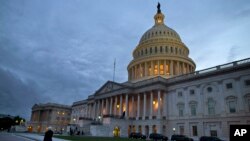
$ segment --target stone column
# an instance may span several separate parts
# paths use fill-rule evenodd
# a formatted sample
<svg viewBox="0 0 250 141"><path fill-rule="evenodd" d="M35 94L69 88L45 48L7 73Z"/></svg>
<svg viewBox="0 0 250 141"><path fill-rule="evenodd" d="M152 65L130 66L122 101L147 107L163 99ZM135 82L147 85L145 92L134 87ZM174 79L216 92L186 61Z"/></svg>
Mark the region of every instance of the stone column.
<svg viewBox="0 0 250 141"><path fill-rule="evenodd" d="M100 115L100 111L99 113L100 109L100 103L98 99L97 101L97 109L96 116L98 117Z"/></svg>
<svg viewBox="0 0 250 141"><path fill-rule="evenodd" d="M119 109L120 107L119 112L120 117L121 116L123 111L122 112L123 108L122 102L123 104L122 100L123 102L122 93L120 96L120 105Z"/></svg>
<svg viewBox="0 0 250 141"><path fill-rule="evenodd" d="M145 76L148 76L148 69L147 62L145 62L144 66L144 70L145 72L144 71Z"/></svg>
<svg viewBox="0 0 250 141"><path fill-rule="evenodd" d="M137 103L137 121L139 119L140 115L140 94L138 94Z"/></svg>
<svg viewBox="0 0 250 141"><path fill-rule="evenodd" d="M128 104L128 94L126 94L125 101L125 118L128 118L128 111L129 113Z"/></svg>
<svg viewBox="0 0 250 141"><path fill-rule="evenodd" d="M131 110L132 110L130 118L131 116L133 119L134 115L134 95L132 95L132 101Z"/></svg>
<svg viewBox="0 0 250 141"><path fill-rule="evenodd" d="M157 133L162 134L162 125L161 124L157 126Z"/></svg>
<svg viewBox="0 0 250 141"><path fill-rule="evenodd" d="M108 115L109 113L109 105L108 98L106 98L106 103L105 105L106 113L104 114Z"/></svg>
<svg viewBox="0 0 250 141"><path fill-rule="evenodd" d="M139 67L139 77L141 78L143 76L142 71L143 73L142 68L142 64L140 62Z"/></svg>
<svg viewBox="0 0 250 141"><path fill-rule="evenodd" d="M158 69L157 72L158 70L158 75L160 75L160 60L157 61L158 68L156 69Z"/></svg>
<svg viewBox="0 0 250 141"><path fill-rule="evenodd" d="M101 115L103 116L104 103L104 99L101 99L101 104L102 102L101 109Z"/></svg>
<svg viewBox="0 0 250 141"><path fill-rule="evenodd" d="M167 95L166 97L166 91L164 91L163 96L162 107L163 105L163 116L167 117L166 116L167 112L167 104L166 99Z"/></svg>
<svg viewBox="0 0 250 141"><path fill-rule="evenodd" d="M151 61L151 71L152 77L154 74L154 68L153 61Z"/></svg>
<svg viewBox="0 0 250 141"><path fill-rule="evenodd" d="M164 60L164 68L163 66L164 70L164 76L166 76L166 60Z"/></svg>
<svg viewBox="0 0 250 141"><path fill-rule="evenodd" d="M180 65L178 60L177 63L177 75L180 75Z"/></svg>
<svg viewBox="0 0 250 141"><path fill-rule="evenodd" d="M153 129L152 125L149 125L149 136L152 132L153 134Z"/></svg>
<svg viewBox="0 0 250 141"><path fill-rule="evenodd" d="M146 113L146 91L144 94L144 98L143 111L143 118L145 121Z"/></svg>
<svg viewBox="0 0 250 141"><path fill-rule="evenodd" d="M114 111L114 115L117 115L117 96L115 96L115 100Z"/></svg>
<svg viewBox="0 0 250 141"><path fill-rule="evenodd" d="M182 74L186 73L185 72L184 66L184 62L182 62Z"/></svg>
<svg viewBox="0 0 250 141"><path fill-rule="evenodd" d="M151 91L150 96L150 105L149 103L150 107L150 119L152 119L153 115L153 91Z"/></svg>
<svg viewBox="0 0 250 141"><path fill-rule="evenodd" d="M132 71L132 76L131 80L135 79L134 78L134 67L131 67Z"/></svg>
<svg viewBox="0 0 250 141"><path fill-rule="evenodd" d="M170 76L174 76L173 71L173 60L171 60L170 63Z"/></svg>
<svg viewBox="0 0 250 141"><path fill-rule="evenodd" d="M94 106L93 115L93 119L95 119L96 115L96 101L94 101Z"/></svg>
<svg viewBox="0 0 250 141"><path fill-rule="evenodd" d="M113 113L113 97L111 97L110 100L110 109L109 114L112 115Z"/></svg>
<svg viewBox="0 0 250 141"><path fill-rule="evenodd" d="M161 106L160 102L161 94L161 90L158 90L158 107L157 112L158 110L157 115L157 119L160 119L161 117Z"/></svg>

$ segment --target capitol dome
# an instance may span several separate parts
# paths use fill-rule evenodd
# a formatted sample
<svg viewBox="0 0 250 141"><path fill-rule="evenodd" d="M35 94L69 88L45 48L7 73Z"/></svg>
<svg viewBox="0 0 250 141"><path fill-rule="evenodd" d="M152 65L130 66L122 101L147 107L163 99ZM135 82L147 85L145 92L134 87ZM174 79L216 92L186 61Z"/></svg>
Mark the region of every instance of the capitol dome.
<svg viewBox="0 0 250 141"><path fill-rule="evenodd" d="M160 25L155 25L143 34L143 35L140 40L140 44L141 43L148 40L156 38L171 39L182 42L180 37L176 31L170 28L164 24L158 24Z"/></svg>
<svg viewBox="0 0 250 141"><path fill-rule="evenodd" d="M196 66L193 60L188 57L189 53L189 49L186 46L182 41L178 33L174 30L164 24L164 19L165 17L160 8L160 3L157 7L157 12L154 17L155 25L144 33L141 38L138 45L136 47L133 52L133 59L128 66L128 80L135 82L158 76L161 76L165 78L169 78L175 76L184 74L194 72Z"/></svg>

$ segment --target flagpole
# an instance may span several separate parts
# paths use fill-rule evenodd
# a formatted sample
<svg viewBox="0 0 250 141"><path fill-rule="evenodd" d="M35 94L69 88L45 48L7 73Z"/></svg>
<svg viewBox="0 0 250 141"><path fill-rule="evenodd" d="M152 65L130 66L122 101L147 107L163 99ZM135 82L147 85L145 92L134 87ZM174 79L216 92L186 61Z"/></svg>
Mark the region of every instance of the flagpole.
<svg viewBox="0 0 250 141"><path fill-rule="evenodd" d="M116 61L116 57L114 60L114 64L113 77L113 83L115 80L115 71Z"/></svg>

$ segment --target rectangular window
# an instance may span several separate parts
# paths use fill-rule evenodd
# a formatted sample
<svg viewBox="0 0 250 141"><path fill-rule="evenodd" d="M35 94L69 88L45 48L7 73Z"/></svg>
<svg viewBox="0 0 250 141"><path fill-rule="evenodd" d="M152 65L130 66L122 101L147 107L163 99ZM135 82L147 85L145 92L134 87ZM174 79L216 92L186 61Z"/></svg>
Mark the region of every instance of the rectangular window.
<svg viewBox="0 0 250 141"><path fill-rule="evenodd" d="M160 67L160 74L163 75L164 73L164 67L163 69L164 65L161 64Z"/></svg>
<svg viewBox="0 0 250 141"><path fill-rule="evenodd" d="M154 75L158 75L158 65L155 65L154 68Z"/></svg>
<svg viewBox="0 0 250 141"><path fill-rule="evenodd" d="M182 92L178 92L178 97L182 97Z"/></svg>
<svg viewBox="0 0 250 141"><path fill-rule="evenodd" d="M246 86L250 86L250 80L245 80L245 84Z"/></svg>
<svg viewBox="0 0 250 141"><path fill-rule="evenodd" d="M157 53L157 47L155 47L155 53Z"/></svg>
<svg viewBox="0 0 250 141"><path fill-rule="evenodd" d="M232 89L233 88L232 83L227 83L226 86L227 89Z"/></svg>
<svg viewBox="0 0 250 141"><path fill-rule="evenodd" d="M215 130L210 130L210 135L216 137L217 137L217 131Z"/></svg>
<svg viewBox="0 0 250 141"><path fill-rule="evenodd" d="M208 114L210 115L214 115L215 114L214 101L213 100L209 100L208 103Z"/></svg>
<svg viewBox="0 0 250 141"><path fill-rule="evenodd" d="M197 126L192 126L192 130L193 136L198 136Z"/></svg>
<svg viewBox="0 0 250 141"><path fill-rule="evenodd" d="M184 113L184 105L182 104L178 106L179 110L179 116L182 117L183 117Z"/></svg>
<svg viewBox="0 0 250 141"><path fill-rule="evenodd" d="M184 126L179 126L180 135L184 135Z"/></svg>
<svg viewBox="0 0 250 141"><path fill-rule="evenodd" d="M250 113L250 99L248 99L248 107Z"/></svg>
<svg viewBox="0 0 250 141"><path fill-rule="evenodd" d="M196 116L196 105L191 105L191 114L192 116Z"/></svg>
<svg viewBox="0 0 250 141"><path fill-rule="evenodd" d="M190 90L190 95L194 95L195 93L195 91L194 90Z"/></svg>
<svg viewBox="0 0 250 141"><path fill-rule="evenodd" d="M236 102L234 101L229 101L229 112L231 113L235 113L236 111Z"/></svg>

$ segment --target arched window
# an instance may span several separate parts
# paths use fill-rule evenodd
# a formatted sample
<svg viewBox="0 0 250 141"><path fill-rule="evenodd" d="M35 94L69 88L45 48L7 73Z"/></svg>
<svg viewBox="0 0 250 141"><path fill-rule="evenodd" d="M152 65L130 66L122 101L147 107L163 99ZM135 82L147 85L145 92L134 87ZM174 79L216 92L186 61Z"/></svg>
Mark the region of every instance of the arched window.
<svg viewBox="0 0 250 141"><path fill-rule="evenodd" d="M160 46L160 53L162 53L162 46Z"/></svg>
<svg viewBox="0 0 250 141"><path fill-rule="evenodd" d="M152 54L152 48L150 48L150 54Z"/></svg>

